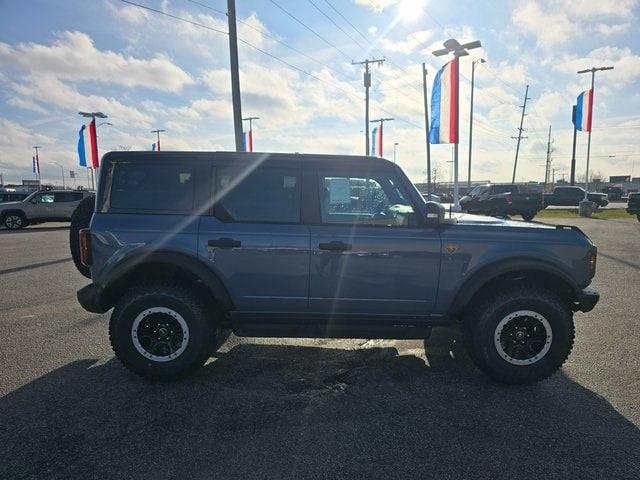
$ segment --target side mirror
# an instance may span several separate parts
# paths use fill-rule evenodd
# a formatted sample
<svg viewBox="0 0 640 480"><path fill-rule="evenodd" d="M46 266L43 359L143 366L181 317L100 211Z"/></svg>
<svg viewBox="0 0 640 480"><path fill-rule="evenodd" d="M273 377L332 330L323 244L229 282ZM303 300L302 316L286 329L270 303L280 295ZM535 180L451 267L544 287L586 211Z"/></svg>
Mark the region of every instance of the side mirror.
<svg viewBox="0 0 640 480"><path fill-rule="evenodd" d="M443 205L437 202L429 201L426 204L426 225L437 225L443 223L445 215L445 209Z"/></svg>

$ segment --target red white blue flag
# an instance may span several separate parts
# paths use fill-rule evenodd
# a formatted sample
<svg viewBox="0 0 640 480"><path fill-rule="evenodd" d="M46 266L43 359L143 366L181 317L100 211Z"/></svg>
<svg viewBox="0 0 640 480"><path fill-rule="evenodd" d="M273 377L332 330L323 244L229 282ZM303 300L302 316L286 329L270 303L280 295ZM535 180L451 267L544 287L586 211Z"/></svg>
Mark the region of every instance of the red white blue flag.
<svg viewBox="0 0 640 480"><path fill-rule="evenodd" d="M33 173L35 173L38 177L40 174L40 168L39 159L37 155L32 157L32 161Z"/></svg>
<svg viewBox="0 0 640 480"><path fill-rule="evenodd" d="M436 74L433 87L431 109L432 115L429 136L430 143L435 144L451 144L458 143L458 83L459 67L458 58L456 58L445 65Z"/></svg>
<svg viewBox="0 0 640 480"><path fill-rule="evenodd" d="M248 130L243 132L243 150L246 152L253 152L253 143L252 130Z"/></svg>
<svg viewBox="0 0 640 480"><path fill-rule="evenodd" d="M591 132L592 123L593 101L593 89L582 92L577 98L575 125L578 130L587 132Z"/></svg>
<svg viewBox="0 0 640 480"><path fill-rule="evenodd" d="M160 147L159 142L154 142L156 143L152 143L152 151L160 151Z"/></svg>
<svg viewBox="0 0 640 480"><path fill-rule="evenodd" d="M93 120L86 125L82 125L79 131L79 136L77 149L79 158L79 165L86 167L99 168L98 149L95 121ZM87 160L91 161L89 166Z"/></svg>
<svg viewBox="0 0 640 480"><path fill-rule="evenodd" d="M383 124L381 123L379 127L375 127L372 131L371 136L371 156L375 156L382 157L383 155Z"/></svg>

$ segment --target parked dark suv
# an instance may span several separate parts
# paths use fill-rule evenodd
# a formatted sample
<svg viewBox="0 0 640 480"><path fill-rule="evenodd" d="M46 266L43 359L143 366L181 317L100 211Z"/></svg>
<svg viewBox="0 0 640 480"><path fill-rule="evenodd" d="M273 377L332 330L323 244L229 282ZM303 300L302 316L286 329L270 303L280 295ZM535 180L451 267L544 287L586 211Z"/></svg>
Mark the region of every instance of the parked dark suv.
<svg viewBox="0 0 640 480"><path fill-rule="evenodd" d="M595 272L596 247L578 228L517 222L465 214L445 219L444 208L435 202L426 202L397 165L379 158L296 154L157 152L111 152L103 158L95 211L89 229L80 231L81 260L91 267L92 283L78 292L78 300L88 311L101 313L113 308L108 335L116 355L130 370L146 377L167 380L185 376L201 366L213 352L218 328L229 327L238 336L366 338L427 338L432 327L460 322L469 353L480 369L498 381L520 384L549 377L568 358L574 339L573 311L591 311L599 296L589 285Z"/></svg>

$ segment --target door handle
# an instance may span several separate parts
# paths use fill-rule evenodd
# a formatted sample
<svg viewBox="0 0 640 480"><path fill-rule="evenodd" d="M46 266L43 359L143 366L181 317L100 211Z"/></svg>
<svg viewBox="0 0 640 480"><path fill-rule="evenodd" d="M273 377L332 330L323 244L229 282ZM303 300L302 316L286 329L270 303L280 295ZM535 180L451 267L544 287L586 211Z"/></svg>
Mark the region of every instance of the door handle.
<svg viewBox="0 0 640 480"><path fill-rule="evenodd" d="M212 239L208 240L208 247L215 247L227 249L236 248L241 246L241 241L230 238L222 238L213 240Z"/></svg>
<svg viewBox="0 0 640 480"><path fill-rule="evenodd" d="M352 246L351 244L347 244L343 242L339 241L330 241L332 242L320 243L319 246L319 250L338 251L347 251L351 250Z"/></svg>

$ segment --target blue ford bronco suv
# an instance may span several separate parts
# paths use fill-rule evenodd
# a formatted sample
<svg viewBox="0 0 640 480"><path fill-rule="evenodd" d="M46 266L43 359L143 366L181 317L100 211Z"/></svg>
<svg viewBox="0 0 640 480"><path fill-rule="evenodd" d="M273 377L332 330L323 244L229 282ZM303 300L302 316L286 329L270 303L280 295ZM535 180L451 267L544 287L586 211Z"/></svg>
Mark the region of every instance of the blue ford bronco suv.
<svg viewBox="0 0 640 480"><path fill-rule="evenodd" d="M92 283L78 291L79 302L90 312L103 313L113 308L108 332L115 355L133 372L152 379L169 380L185 377L204 364L215 348L217 332L230 328L237 336L426 339L434 327L459 323L472 360L489 377L504 383L529 383L548 377L564 363L572 348L574 336L573 312L592 310L600 296L589 286L596 270L596 247L577 227L553 226L462 214L446 216L441 204L425 201L398 165L383 159L353 156L214 152L112 152L104 155L91 225L79 233L81 261L90 268Z"/></svg>

